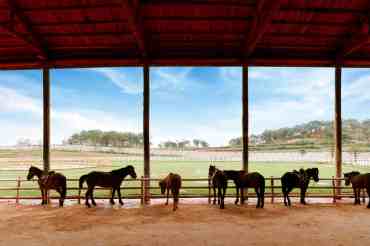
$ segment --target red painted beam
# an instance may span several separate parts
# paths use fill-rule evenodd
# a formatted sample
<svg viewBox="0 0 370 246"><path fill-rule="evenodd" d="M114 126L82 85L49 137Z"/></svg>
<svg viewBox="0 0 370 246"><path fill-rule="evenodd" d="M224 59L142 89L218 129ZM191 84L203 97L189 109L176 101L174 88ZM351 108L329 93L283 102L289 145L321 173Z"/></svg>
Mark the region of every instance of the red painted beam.
<svg viewBox="0 0 370 246"><path fill-rule="evenodd" d="M280 7L282 0L276 0L274 1L259 1L256 7L256 13L252 22L250 30L247 36L246 41L244 56L249 57L254 51L257 44L261 39L263 35L266 31L272 20L274 16L278 11Z"/></svg>
<svg viewBox="0 0 370 246"><path fill-rule="evenodd" d="M126 10L127 10L128 16L127 14L128 24L137 42L138 47L143 57L147 57L147 53L146 42L144 32L143 23L140 14L139 2L137 1L133 2L129 0L123 0L123 5Z"/></svg>
<svg viewBox="0 0 370 246"><path fill-rule="evenodd" d="M41 42L38 37L33 31L30 25L27 17L20 11L19 11L15 0L6 0L7 4L9 8L11 15L13 15L14 19L18 21L21 25L24 30L29 34L25 35L20 33L15 30L14 26L15 22L11 20L11 25L0 25L1 30L2 29L10 35L16 38L20 39L30 45L38 54L38 58L43 60L47 59L47 53Z"/></svg>

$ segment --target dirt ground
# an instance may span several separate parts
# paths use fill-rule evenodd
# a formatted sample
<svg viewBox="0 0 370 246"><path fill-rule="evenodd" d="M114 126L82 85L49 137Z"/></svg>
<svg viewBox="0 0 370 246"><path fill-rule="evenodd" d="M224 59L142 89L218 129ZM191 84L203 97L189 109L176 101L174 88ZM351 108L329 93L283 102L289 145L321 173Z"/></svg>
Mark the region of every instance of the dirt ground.
<svg viewBox="0 0 370 246"><path fill-rule="evenodd" d="M256 209L251 205L242 207L228 204L225 210L220 210L215 206L204 204L181 204L178 211L172 212L171 207L157 204L143 208L100 207L88 209L81 205L75 205L62 208L25 205L0 204L0 245L96 245L192 245L295 245L370 245L370 210L362 206L355 206L348 204L314 204L303 206L295 204L292 208L286 208L281 204L266 204L265 209Z"/></svg>

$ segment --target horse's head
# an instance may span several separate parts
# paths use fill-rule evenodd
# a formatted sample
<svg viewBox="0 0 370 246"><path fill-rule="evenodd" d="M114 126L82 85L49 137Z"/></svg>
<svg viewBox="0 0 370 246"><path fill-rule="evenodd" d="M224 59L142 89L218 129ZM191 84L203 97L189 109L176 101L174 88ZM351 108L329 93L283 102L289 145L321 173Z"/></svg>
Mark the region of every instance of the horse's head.
<svg viewBox="0 0 370 246"><path fill-rule="evenodd" d="M352 177L356 176L360 174L360 172L356 171L351 171L353 172L344 173L345 183L346 187L347 186L350 184Z"/></svg>
<svg viewBox="0 0 370 246"><path fill-rule="evenodd" d="M133 166L131 165L129 165L125 168L127 168L128 173L132 178L136 179L137 177L137 175Z"/></svg>
<svg viewBox="0 0 370 246"><path fill-rule="evenodd" d="M310 168L306 170L306 172L309 178L311 178L312 177L315 182L318 182L319 180L319 169L317 168Z"/></svg>
<svg viewBox="0 0 370 246"><path fill-rule="evenodd" d="M162 181L159 181L159 186L161 190L161 194L163 195L164 194L166 189L166 185L164 180L160 180Z"/></svg>
<svg viewBox="0 0 370 246"><path fill-rule="evenodd" d="M210 165L209 167L209 171L208 176L211 177L213 176L216 171L217 170L215 165Z"/></svg>
<svg viewBox="0 0 370 246"><path fill-rule="evenodd" d="M27 177L27 180L30 180L34 178L34 176L38 176L42 171L38 168L34 166L31 166L29 169Z"/></svg>

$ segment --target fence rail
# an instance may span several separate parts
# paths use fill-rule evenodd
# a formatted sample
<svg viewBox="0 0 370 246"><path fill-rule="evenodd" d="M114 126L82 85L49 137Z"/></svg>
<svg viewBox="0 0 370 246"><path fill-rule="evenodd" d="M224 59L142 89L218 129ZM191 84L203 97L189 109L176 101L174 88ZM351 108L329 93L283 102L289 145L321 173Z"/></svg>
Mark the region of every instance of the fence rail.
<svg viewBox="0 0 370 246"><path fill-rule="evenodd" d="M337 181L343 181L343 178L338 179L334 177L330 178L321 178L320 181L329 181L329 185L310 186L305 197L316 198L332 198L333 203L342 198L353 198L353 193L351 187L341 186L337 186ZM22 200L30 200L41 199L41 196L37 195L29 195L25 196L21 195L22 191L39 191L38 186L30 187L24 187L24 185L38 182L30 181L19 177L16 179L0 179L0 194L4 191L15 191L15 196L4 196L0 195L0 199L13 200L18 204ZM142 177L139 179L129 179L125 180L125 184L135 182L140 184L136 186L121 187L124 189L138 191L136 192L125 196L124 199L140 199L142 205L151 198L162 198L165 196L152 192L160 189L159 187L150 185L151 182L156 182L160 180L155 178L149 179ZM185 184L189 182L201 181L208 185L202 185L196 186L192 185L188 186L183 186L181 190L193 190L192 192L180 193L180 198L208 198L208 202L210 203L213 196L212 188L209 185L211 181L207 178L187 178L182 180ZM282 198L281 185L277 185L276 181L280 181L280 177L268 177L266 180L266 190L265 197L270 199L271 203L275 202L277 198ZM76 200L79 204L83 198L82 193L86 188L80 188L77 186L68 187L67 191L78 191L78 195L67 195L65 199ZM5 182L14 182L14 187L12 186L2 187L1 184ZM109 196L96 195L95 199L108 199L111 197ZM293 192L289 195L292 197L299 197L299 192ZM112 191L109 188L96 188L96 190ZM78 179L68 179L67 182L78 182ZM229 186L227 190L234 190L236 186ZM256 197L254 193L247 193L249 197ZM229 192L225 197L236 197ZM60 197L52 195L49 199L57 199ZM365 200L365 193L363 189L362 196L363 200ZM204 190L203 194L198 191ZM314 191L316 190L320 190L322 192ZM149 197L145 197L147 193ZM149 186L144 185L149 183Z"/></svg>

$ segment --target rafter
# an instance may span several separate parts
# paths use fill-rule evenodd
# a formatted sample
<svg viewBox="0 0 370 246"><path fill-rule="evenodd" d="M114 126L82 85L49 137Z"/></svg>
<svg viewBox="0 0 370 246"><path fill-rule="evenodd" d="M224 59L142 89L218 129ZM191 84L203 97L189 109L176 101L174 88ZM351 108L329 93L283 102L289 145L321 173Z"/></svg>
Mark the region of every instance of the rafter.
<svg viewBox="0 0 370 246"><path fill-rule="evenodd" d="M281 4L281 0L270 1L266 1L260 0L262 1L258 1L258 5L256 7L256 13L253 19L251 27L246 39L246 44L244 48L244 56L249 57L254 51L257 44L264 34L271 23L273 17L279 9Z"/></svg>
<svg viewBox="0 0 370 246"><path fill-rule="evenodd" d="M36 50L38 54L38 58L43 60L47 59L47 53L37 36L33 31L29 23L28 19L22 12L18 10L15 0L6 0L9 7L11 20L10 19L9 25L0 25L1 29L10 35L14 37L22 40L31 46L35 50ZM16 20L20 24L27 34L19 33L15 28Z"/></svg>
<svg viewBox="0 0 370 246"><path fill-rule="evenodd" d="M139 14L139 2L138 0L134 1L127 0L123 0L123 3L122 1L124 8L128 11L125 11L129 14L127 15L128 23L129 27L137 42L138 46L139 49L143 58L147 58L147 50L142 20Z"/></svg>
<svg viewBox="0 0 370 246"><path fill-rule="evenodd" d="M354 32L352 36L347 42L342 45L340 50L337 52L336 59L338 62L342 62L346 56L347 56L359 49L365 45L370 42L370 35L369 30L370 32L369 25L369 19L367 18L362 17L361 20L361 24L359 28Z"/></svg>

